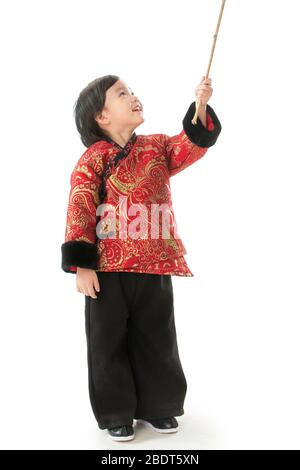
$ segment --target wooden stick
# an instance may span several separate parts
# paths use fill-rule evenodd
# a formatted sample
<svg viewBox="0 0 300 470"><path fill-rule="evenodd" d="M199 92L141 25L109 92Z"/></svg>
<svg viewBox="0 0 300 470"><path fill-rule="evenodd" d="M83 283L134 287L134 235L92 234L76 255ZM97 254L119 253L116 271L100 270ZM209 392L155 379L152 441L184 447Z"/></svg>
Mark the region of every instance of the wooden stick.
<svg viewBox="0 0 300 470"><path fill-rule="evenodd" d="M225 0L222 0L221 10L220 11L217 26L215 33L213 37L213 42L211 50L210 58L209 63L205 77L206 78L210 77L209 76L210 69L214 52L216 42L219 29L225 4ZM194 116L192 120L192 124L195 125L197 124L197 120L200 104L199 100L198 102L197 100L196 106L196 110Z"/></svg>

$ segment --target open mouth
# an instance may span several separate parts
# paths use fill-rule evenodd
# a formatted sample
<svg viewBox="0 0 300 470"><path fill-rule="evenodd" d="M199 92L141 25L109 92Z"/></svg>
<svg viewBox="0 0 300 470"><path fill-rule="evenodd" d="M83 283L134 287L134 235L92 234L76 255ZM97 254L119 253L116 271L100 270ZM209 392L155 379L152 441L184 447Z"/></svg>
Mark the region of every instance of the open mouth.
<svg viewBox="0 0 300 470"><path fill-rule="evenodd" d="M133 109L132 108L132 112L142 112L143 111L142 107L138 106L136 107Z"/></svg>

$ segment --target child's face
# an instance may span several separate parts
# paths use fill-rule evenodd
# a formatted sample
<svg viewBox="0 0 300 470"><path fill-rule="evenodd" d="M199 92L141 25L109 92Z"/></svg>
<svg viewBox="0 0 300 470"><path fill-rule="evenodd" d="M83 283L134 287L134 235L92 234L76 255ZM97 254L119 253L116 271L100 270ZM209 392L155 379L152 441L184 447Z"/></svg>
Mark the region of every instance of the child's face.
<svg viewBox="0 0 300 470"><path fill-rule="evenodd" d="M111 131L119 131L126 128L130 129L134 129L144 121L142 104L123 80L119 80L106 91L106 98L104 107L101 114L98 115L97 120L101 128ZM141 110L139 111L132 111L140 104Z"/></svg>

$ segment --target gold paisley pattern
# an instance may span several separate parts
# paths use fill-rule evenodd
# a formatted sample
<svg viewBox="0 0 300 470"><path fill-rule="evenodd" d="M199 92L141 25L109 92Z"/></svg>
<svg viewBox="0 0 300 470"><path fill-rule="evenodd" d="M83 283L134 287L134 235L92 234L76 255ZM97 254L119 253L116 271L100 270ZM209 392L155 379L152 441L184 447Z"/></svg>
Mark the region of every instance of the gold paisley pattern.
<svg viewBox="0 0 300 470"><path fill-rule="evenodd" d="M100 176L103 169L103 155L98 151L90 148L86 150L77 163L72 172L71 177L71 187L69 196L65 236L65 241L70 241L77 240L95 243L97 242L95 227L96 227L96 208L99 203L99 196L98 192L100 181Z"/></svg>
<svg viewBox="0 0 300 470"><path fill-rule="evenodd" d="M120 160L106 181L106 197L103 202L110 204L115 208L116 221L116 232L112 238L98 238L96 228L99 218L95 213L99 203L99 187L104 166L120 152L120 147L104 140L95 143L86 150L77 163L72 173L65 237L65 241L75 240L91 242L97 245L98 264L97 271L126 271L146 273L169 274L181 276L193 276L185 260L186 249L175 230L177 226L173 209L170 185L170 177L176 174L203 157L207 150L192 143L183 130L172 138L164 134L138 135L134 145L126 156ZM163 229L161 216L155 221L151 216L152 204L165 205L170 223L170 237L162 238ZM133 239L128 232L125 240L120 236L120 215L125 216L127 230L138 217L139 238ZM100 233L109 233L114 225L106 213L105 223ZM134 215L127 213L131 204L138 208L146 208L145 212L141 211ZM151 239L151 227L157 229L159 237ZM125 209L121 202L121 196L126 200Z"/></svg>

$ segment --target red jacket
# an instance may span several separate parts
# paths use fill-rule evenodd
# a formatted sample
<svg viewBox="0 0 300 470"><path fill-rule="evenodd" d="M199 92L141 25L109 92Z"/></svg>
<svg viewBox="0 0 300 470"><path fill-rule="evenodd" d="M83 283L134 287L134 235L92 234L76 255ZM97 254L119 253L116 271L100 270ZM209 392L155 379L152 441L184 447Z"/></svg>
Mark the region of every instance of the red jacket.
<svg viewBox="0 0 300 470"><path fill-rule="evenodd" d="M195 112L195 101L190 106L182 122L183 128L179 134L170 137L164 134L138 135L134 133L124 148L108 137L103 138L87 148L76 164L72 172L64 243L61 245L62 257L62 268L65 272L76 273L77 266L102 271L126 271L187 276L193 276L184 258L186 250L178 234L172 202L169 178L199 160L216 141L222 129L219 119L211 106L207 104L207 127L205 128L199 118L195 127L191 122ZM109 163L112 167L111 173L105 184L101 184ZM100 199L101 194L105 194L104 200ZM114 160L117 154L119 159ZM98 212L102 208L103 212Z"/></svg>

